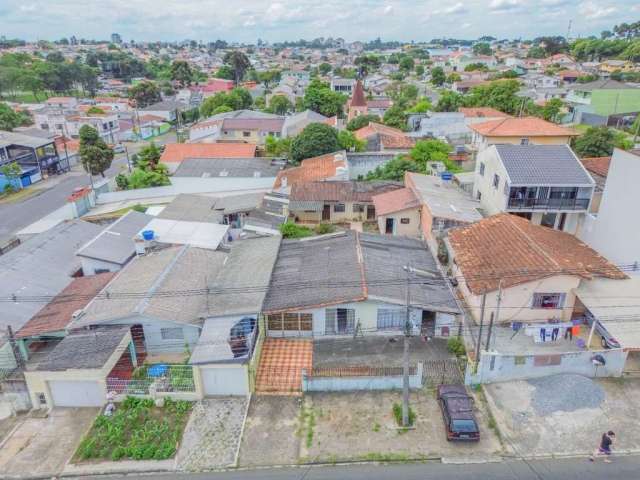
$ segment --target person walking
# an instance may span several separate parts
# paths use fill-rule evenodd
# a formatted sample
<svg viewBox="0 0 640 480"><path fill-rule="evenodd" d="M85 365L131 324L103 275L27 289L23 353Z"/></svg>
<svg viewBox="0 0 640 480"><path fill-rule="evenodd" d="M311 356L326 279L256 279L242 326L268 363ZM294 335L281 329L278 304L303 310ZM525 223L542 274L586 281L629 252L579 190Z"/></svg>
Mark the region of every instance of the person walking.
<svg viewBox="0 0 640 480"><path fill-rule="evenodd" d="M600 445L589 458L590 461L594 462L597 456L604 456L604 463L611 463L611 461L608 457L612 455L611 447L613 443L615 437L615 433L611 430L602 435Z"/></svg>

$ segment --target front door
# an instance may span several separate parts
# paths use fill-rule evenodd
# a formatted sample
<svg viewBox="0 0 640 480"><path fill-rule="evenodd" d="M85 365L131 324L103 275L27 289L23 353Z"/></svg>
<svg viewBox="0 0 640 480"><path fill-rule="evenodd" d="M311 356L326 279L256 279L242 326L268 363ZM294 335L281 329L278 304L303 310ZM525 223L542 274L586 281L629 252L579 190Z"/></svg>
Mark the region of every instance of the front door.
<svg viewBox="0 0 640 480"><path fill-rule="evenodd" d="M326 203L323 207L322 216L322 221L330 221L331 213L331 205L327 204Z"/></svg>
<svg viewBox="0 0 640 480"><path fill-rule="evenodd" d="M423 310L422 313L421 332L423 336L432 337L435 335L435 312Z"/></svg>
<svg viewBox="0 0 640 480"><path fill-rule="evenodd" d="M394 232L394 219L392 218L387 218L385 222L385 233L388 234L393 234Z"/></svg>

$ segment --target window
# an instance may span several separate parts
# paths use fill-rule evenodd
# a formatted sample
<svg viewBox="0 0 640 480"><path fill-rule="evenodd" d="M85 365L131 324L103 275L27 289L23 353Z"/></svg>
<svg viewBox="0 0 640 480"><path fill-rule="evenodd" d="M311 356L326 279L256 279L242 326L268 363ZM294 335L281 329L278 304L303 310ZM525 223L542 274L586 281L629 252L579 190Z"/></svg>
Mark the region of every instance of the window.
<svg viewBox="0 0 640 480"><path fill-rule="evenodd" d="M94 274L98 275L99 274L110 272L110 270L105 268L98 268L94 269Z"/></svg>
<svg viewBox="0 0 640 480"><path fill-rule="evenodd" d="M565 293L535 293L533 296L532 308L543 309L559 309L563 308L565 299Z"/></svg>
<svg viewBox="0 0 640 480"><path fill-rule="evenodd" d="M252 132L247 131L243 131L243 137L250 137L251 133Z"/></svg>
<svg viewBox="0 0 640 480"><path fill-rule="evenodd" d="M356 213L364 213L365 209L365 206L361 204L353 204L353 212Z"/></svg>
<svg viewBox="0 0 640 480"><path fill-rule="evenodd" d="M406 313L405 309L395 309L379 308L377 312L377 327L379 330L402 329L406 321Z"/></svg>
<svg viewBox="0 0 640 480"><path fill-rule="evenodd" d="M400 221L401 224L410 224L410 219L408 218L401 218Z"/></svg>
<svg viewBox="0 0 640 480"><path fill-rule="evenodd" d="M520 143L520 145L528 145L529 143L529 139L527 138L521 138Z"/></svg>
<svg viewBox="0 0 640 480"><path fill-rule="evenodd" d="M272 315L267 315L267 329L270 330L282 330L283 324L283 318L282 314L270 314Z"/></svg>
<svg viewBox="0 0 640 480"><path fill-rule="evenodd" d="M504 195L509 195L510 189L509 185L507 181L506 180L504 186L503 191Z"/></svg>
<svg viewBox="0 0 640 480"><path fill-rule="evenodd" d="M326 309L325 314L325 334L349 334L354 332L355 326L355 309L335 308Z"/></svg>
<svg viewBox="0 0 640 480"><path fill-rule="evenodd" d="M47 404L46 397L44 393L37 393L37 395L38 401L40 405L45 405Z"/></svg>
<svg viewBox="0 0 640 480"><path fill-rule="evenodd" d="M161 336L162 340L184 340L184 333L182 328L161 328Z"/></svg>
<svg viewBox="0 0 640 480"><path fill-rule="evenodd" d="M334 205L334 212L345 212L345 204L341 203L338 203Z"/></svg>
<svg viewBox="0 0 640 480"><path fill-rule="evenodd" d="M305 313L290 312L284 313L267 315L267 329L275 331L312 331L313 315L310 313Z"/></svg>
<svg viewBox="0 0 640 480"><path fill-rule="evenodd" d="M477 195L477 200L481 200L482 195L480 191L478 191L476 197Z"/></svg>
<svg viewBox="0 0 640 480"><path fill-rule="evenodd" d="M485 164L482 162L480 162L479 167L479 174L482 176L484 176L485 170Z"/></svg>
<svg viewBox="0 0 640 480"><path fill-rule="evenodd" d="M544 213L542 216L540 225L543 226L550 228L554 228L556 220L556 213Z"/></svg>
<svg viewBox="0 0 640 480"><path fill-rule="evenodd" d="M291 313L287 312L289 313L284 313L283 325L283 329L286 330L298 330L299 325L299 321L298 314L296 313Z"/></svg>
<svg viewBox="0 0 640 480"><path fill-rule="evenodd" d="M500 179L499 175L495 174L494 173L493 182L493 187L496 189L498 189L500 181Z"/></svg>

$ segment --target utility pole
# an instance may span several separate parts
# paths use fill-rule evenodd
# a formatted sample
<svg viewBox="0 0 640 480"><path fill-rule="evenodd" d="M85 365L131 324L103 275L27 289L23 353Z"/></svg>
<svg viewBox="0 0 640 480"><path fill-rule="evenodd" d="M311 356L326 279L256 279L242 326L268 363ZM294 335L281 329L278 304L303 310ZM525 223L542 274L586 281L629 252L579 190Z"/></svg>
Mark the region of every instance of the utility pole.
<svg viewBox="0 0 640 480"><path fill-rule="evenodd" d="M128 153L128 149L126 145L124 145L125 153L127 161L128 171L130 174L132 170L131 167L130 158Z"/></svg>
<svg viewBox="0 0 640 480"><path fill-rule="evenodd" d="M495 316L493 312L491 315L489 330L487 341L486 349L488 352L491 348L491 337L493 329L494 322L497 324L499 320L500 307L502 298L502 279L500 279L499 283L496 308L495 312ZM493 337L495 340L495 335Z"/></svg>
<svg viewBox="0 0 640 480"><path fill-rule="evenodd" d="M406 280L406 290L405 297L406 307L405 328L403 356L403 394L402 417L402 421L403 427L409 427L409 339L411 331L410 308L410 281L411 269L410 264L404 267L407 275Z"/></svg>
<svg viewBox="0 0 640 480"><path fill-rule="evenodd" d="M491 347L490 346L491 338L493 329L494 321L494 312L492 312L490 316L490 318L487 336L487 340L485 346L485 351L489 351Z"/></svg>
<svg viewBox="0 0 640 480"><path fill-rule="evenodd" d="M486 301L486 293L483 293L481 305L481 309L480 324L477 342L475 354L475 358L476 370L477 370L479 362L482 334L484 318Z"/></svg>

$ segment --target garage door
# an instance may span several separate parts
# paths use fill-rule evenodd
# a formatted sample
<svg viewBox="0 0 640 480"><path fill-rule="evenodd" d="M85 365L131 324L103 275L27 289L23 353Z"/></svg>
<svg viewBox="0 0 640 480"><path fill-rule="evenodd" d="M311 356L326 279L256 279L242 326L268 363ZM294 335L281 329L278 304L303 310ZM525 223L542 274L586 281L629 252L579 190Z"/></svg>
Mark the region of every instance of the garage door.
<svg viewBox="0 0 640 480"><path fill-rule="evenodd" d="M63 407L85 407L102 406L106 401L105 395L103 390L97 382L87 381L50 381L49 386L51 393L54 406Z"/></svg>
<svg viewBox="0 0 640 480"><path fill-rule="evenodd" d="M245 368L212 368L200 367L204 391L205 395L248 395L248 382L247 373Z"/></svg>

